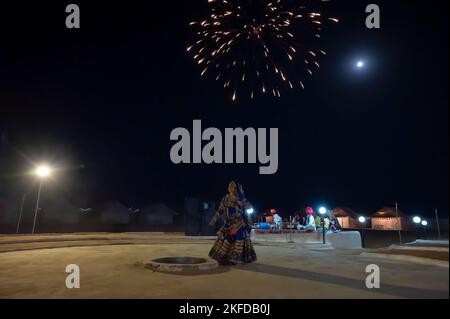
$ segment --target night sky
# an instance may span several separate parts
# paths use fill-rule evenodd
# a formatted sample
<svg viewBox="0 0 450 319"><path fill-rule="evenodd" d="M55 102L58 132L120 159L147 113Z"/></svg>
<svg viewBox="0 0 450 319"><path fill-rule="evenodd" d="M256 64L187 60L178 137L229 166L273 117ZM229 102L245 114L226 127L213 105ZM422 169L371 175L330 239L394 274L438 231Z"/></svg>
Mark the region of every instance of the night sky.
<svg viewBox="0 0 450 319"><path fill-rule="evenodd" d="M350 207L359 212L371 213L398 201L401 209L407 213L431 214L435 207L448 216L448 5L446 1L377 1L382 13L381 30L370 30L365 27L365 8L371 1L336 0L328 7L342 22L325 30L323 41L328 54L321 61L321 68L307 82L306 90L291 90L278 99L268 96L232 103L229 93L213 80L200 77L200 70L184 49L194 38L188 23L207 14L207 0L171 1L128 1L119 3L108 1L73 1L81 7L81 30L65 29L65 1L14 1L0 2L0 134L4 135L0 150L0 192L19 194L31 178L22 174L35 162L46 161L56 166L61 173L54 178L66 196L76 201L84 197L82 205L91 205L106 200L118 200L127 205L137 206L155 202L178 204L187 196L197 196L209 200L220 200L230 180L236 179L244 185L248 198L260 209L278 208L283 212L290 213L304 206ZM173 165L168 154L173 144L169 139L170 132L178 126L191 130L194 118L202 120L203 127L279 128L279 170L275 176L258 175L258 165ZM354 65L362 57L368 63L364 70L355 73Z"/></svg>

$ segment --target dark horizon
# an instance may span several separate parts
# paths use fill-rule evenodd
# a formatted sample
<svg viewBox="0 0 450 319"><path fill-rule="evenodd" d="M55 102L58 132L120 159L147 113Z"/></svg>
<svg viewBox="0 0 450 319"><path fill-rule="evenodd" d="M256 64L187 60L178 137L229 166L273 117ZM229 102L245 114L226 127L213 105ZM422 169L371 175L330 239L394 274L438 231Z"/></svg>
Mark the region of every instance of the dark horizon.
<svg viewBox="0 0 450 319"><path fill-rule="evenodd" d="M378 1L382 11L381 30L369 30L364 27L366 1L333 1L328 9L341 19L341 24L325 29L323 42L328 54L322 59L321 68L307 81L306 90L285 92L280 99L264 96L251 101L244 98L233 104L228 92L211 79L201 78L199 69L184 50L194 38L188 23L205 15L207 3L201 0L178 3L130 3L126 6L108 6L108 1L75 1L81 8L81 30L67 30L64 25L66 4L47 0L48 5L18 1L0 3L0 33L2 37L0 49L0 195L17 198L34 182L26 173L34 162L47 161L58 169L54 185L69 199L87 204L116 199L131 207L154 202L181 203L186 196L218 201L225 194L229 180L238 180L243 184L250 201L261 210L276 208L287 215L305 206L349 207L358 212L370 214L385 206L393 207L396 201L404 213L431 216L436 207L443 217L448 217L448 162L448 4L441 1ZM258 165L174 165L169 159L171 130L180 126L191 130L194 119L201 119L203 127L279 128L279 171L273 176L258 175ZM362 56L371 62L363 73L355 73L351 64Z"/></svg>

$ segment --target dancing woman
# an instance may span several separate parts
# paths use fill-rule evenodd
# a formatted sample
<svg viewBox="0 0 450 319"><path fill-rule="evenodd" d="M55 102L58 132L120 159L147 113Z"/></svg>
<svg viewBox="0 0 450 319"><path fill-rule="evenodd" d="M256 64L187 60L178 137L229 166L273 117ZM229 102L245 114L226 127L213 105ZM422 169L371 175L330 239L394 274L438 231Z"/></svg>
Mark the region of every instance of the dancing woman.
<svg viewBox="0 0 450 319"><path fill-rule="evenodd" d="M216 225L219 219L223 218L224 224L217 233L218 237L214 245L210 251L209 256L213 258L223 265L230 265L248 263L256 261L256 254L254 250L250 239L251 227L251 222L248 218L245 212L247 208L251 207L245 196L242 186L233 181L228 185L228 194L224 196L218 210L210 223L211 226Z"/></svg>

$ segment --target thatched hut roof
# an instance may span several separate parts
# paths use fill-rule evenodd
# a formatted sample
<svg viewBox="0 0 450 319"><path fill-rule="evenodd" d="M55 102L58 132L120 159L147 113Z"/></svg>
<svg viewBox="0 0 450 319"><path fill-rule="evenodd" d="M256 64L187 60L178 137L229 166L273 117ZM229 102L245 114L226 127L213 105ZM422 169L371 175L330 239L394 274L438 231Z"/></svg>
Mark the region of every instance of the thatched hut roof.
<svg viewBox="0 0 450 319"><path fill-rule="evenodd" d="M338 207L334 209L333 208L333 212L336 217L349 217L355 219L359 218L358 217L358 214L350 208L346 207Z"/></svg>
<svg viewBox="0 0 450 319"><path fill-rule="evenodd" d="M376 212L373 216L375 218L390 218L397 217L397 214L395 208L389 207L384 207ZM408 217L406 215L406 214L399 210L398 211L398 216L404 218Z"/></svg>
<svg viewBox="0 0 450 319"><path fill-rule="evenodd" d="M141 222L152 224L173 224L174 220L174 216L178 215L178 213L167 206L163 204L152 204L147 206L141 211L140 218Z"/></svg>
<svg viewBox="0 0 450 319"><path fill-rule="evenodd" d="M129 224L129 211L127 207L117 201L108 201L110 202L103 203L98 210L100 214L100 222L107 224Z"/></svg>
<svg viewBox="0 0 450 319"><path fill-rule="evenodd" d="M179 214L164 204L158 203L160 204L151 204L144 207L144 209L142 209L142 214L147 214L162 215L166 215L173 216Z"/></svg>

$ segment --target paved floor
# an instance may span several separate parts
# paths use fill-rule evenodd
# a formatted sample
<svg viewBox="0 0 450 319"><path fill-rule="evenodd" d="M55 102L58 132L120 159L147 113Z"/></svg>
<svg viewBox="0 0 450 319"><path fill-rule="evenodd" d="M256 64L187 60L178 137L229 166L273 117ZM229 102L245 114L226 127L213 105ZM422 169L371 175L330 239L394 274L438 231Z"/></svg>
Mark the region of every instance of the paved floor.
<svg viewBox="0 0 450 319"><path fill-rule="evenodd" d="M181 256L206 257L213 242L211 238L188 238L175 234L87 234L83 235L42 236L0 236L0 298L448 298L449 273L447 268L379 258L362 258L359 251L329 250L317 250L291 244L254 244L259 259L257 263L235 267L220 267L208 273L192 276L158 273L144 268L144 262L150 259L167 256ZM365 287L366 269L367 264L377 264L381 271L381 289L370 290ZM81 277L81 289L67 289L65 285L66 276L65 269L68 264L80 265Z"/></svg>

